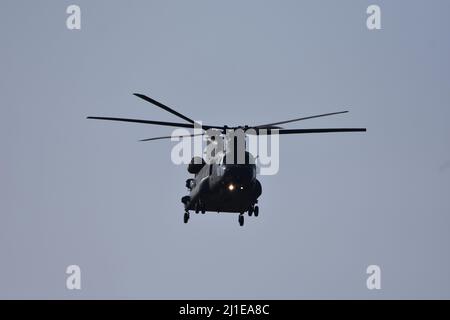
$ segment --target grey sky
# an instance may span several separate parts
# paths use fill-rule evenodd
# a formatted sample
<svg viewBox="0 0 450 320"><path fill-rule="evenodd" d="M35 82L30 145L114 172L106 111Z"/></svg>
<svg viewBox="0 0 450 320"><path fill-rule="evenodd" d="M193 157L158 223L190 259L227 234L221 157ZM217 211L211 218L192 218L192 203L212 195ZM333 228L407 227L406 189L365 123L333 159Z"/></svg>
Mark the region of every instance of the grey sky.
<svg viewBox="0 0 450 320"><path fill-rule="evenodd" d="M450 298L450 170L441 169L450 159L450 89L449 1L54 1L5 1L0 1L0 151L0 298ZM183 183L189 176L184 166L174 166L170 160L171 141L137 143L138 139L171 133L169 128L84 120L87 115L138 117L173 121L177 119L130 95L134 92L143 92L198 120L214 124L256 124L333 111L350 110L349 114L303 122L289 127L368 127L367 134L332 134L281 137L280 174L261 178L263 187L259 218L247 218L245 228L239 228L235 214L193 215L188 225L183 225L181 197L187 193ZM72 263L80 265L82 272L82 291L67 291L65 268ZM374 2L382 8L382 31L366 30L366 7ZM67 5L79 4L82 11L82 30L69 32L65 25ZM382 291L367 291L365 269L372 263L382 268Z"/></svg>

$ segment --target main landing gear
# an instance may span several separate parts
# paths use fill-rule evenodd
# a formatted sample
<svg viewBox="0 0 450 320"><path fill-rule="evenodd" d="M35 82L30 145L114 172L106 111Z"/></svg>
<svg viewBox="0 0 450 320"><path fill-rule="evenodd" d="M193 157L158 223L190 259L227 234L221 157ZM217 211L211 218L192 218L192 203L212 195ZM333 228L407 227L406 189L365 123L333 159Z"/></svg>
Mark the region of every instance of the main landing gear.
<svg viewBox="0 0 450 320"><path fill-rule="evenodd" d="M259 212L259 207L256 205L254 205L250 207L248 211L248 215L251 216L254 214L256 218L257 216L258 218Z"/></svg>
<svg viewBox="0 0 450 320"><path fill-rule="evenodd" d="M248 210L248 215L250 216L255 215L253 216L258 217L259 213L259 207L256 205L252 205ZM244 224L244 220L245 212L241 212L238 217L238 221L240 226L243 226ZM188 222L190 218L190 214L188 210L186 210L183 217L183 220L185 224L188 223ZM205 212L204 207L201 207L200 205L195 207L195 212L197 213L201 211L203 213Z"/></svg>
<svg viewBox="0 0 450 320"><path fill-rule="evenodd" d="M205 205L200 201L198 201L195 205L195 212L197 215L200 211L203 214L205 214L206 210Z"/></svg>
<svg viewBox="0 0 450 320"><path fill-rule="evenodd" d="M239 215L238 221L240 226L243 226L244 224L244 214L242 213L240 214Z"/></svg>
<svg viewBox="0 0 450 320"><path fill-rule="evenodd" d="M253 212L255 217L258 217L259 213L259 207L257 206L254 207L254 212Z"/></svg>
<svg viewBox="0 0 450 320"><path fill-rule="evenodd" d="M248 210L248 215L251 216L254 214L255 217L258 217L259 213L259 207L256 205L252 205ZM244 212L243 212L239 214L238 221L240 226L243 226L244 224Z"/></svg>

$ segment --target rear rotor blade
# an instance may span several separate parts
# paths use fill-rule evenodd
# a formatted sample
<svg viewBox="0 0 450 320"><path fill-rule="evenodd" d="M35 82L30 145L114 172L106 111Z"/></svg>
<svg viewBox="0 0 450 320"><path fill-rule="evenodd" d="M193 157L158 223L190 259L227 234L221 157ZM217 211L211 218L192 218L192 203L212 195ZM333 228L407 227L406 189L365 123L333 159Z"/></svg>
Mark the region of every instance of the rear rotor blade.
<svg viewBox="0 0 450 320"><path fill-rule="evenodd" d="M163 104L145 95L137 93L134 93L132 94L146 101L155 105L164 110L169 112L190 123L194 124L194 120L191 119L182 114Z"/></svg>
<svg viewBox="0 0 450 320"><path fill-rule="evenodd" d="M108 117L87 117L87 119L103 120L114 121L127 122L138 123L149 124L167 126L177 127L188 128L194 128L194 123L190 124L184 123L169 122L159 121L148 120L138 119L120 118ZM205 130L212 128L222 129L222 127L220 126L216 126L202 125L201 128Z"/></svg>
<svg viewBox="0 0 450 320"><path fill-rule="evenodd" d="M315 129L283 129L277 130L273 132L270 130L264 131L266 132L257 131L257 134L262 135L281 134L279 135L286 134L299 134L320 133L328 133L349 132L366 132L366 128L317 128Z"/></svg>
<svg viewBox="0 0 450 320"><path fill-rule="evenodd" d="M151 141L164 139L181 138L190 137L201 136L205 134L206 133L201 133L199 134L182 135L176 136L165 136L155 137L144 139L139 140L140 142Z"/></svg>
<svg viewBox="0 0 450 320"><path fill-rule="evenodd" d="M274 126L282 124L284 124L299 121L316 118L334 115L339 114L346 113L349 111L342 111L338 112L328 113L316 115L305 117L288 120L262 125L255 126L255 128L260 128Z"/></svg>

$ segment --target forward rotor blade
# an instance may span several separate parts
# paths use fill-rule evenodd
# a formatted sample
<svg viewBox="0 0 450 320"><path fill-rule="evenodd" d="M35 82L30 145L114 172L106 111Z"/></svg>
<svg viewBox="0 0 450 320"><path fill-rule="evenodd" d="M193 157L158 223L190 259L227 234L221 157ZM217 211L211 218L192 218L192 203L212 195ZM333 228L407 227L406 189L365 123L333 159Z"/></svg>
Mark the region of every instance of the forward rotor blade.
<svg viewBox="0 0 450 320"><path fill-rule="evenodd" d="M328 133L349 132L366 132L366 128L319 128L315 129L284 129L278 130L278 134L299 134L320 133ZM261 132L258 130L257 134L260 135L267 135L276 134L276 132L269 131Z"/></svg>
<svg viewBox="0 0 450 320"><path fill-rule="evenodd" d="M347 132L364 132L367 130L364 128L328 128L326 129L287 129L279 130L278 134L295 134L316 133L324 133ZM202 133L198 134L185 135L175 136L167 136L155 137L146 139L138 140L141 141L150 141L164 139L170 139L173 137L179 138L199 136L208 134L206 133ZM269 134L267 135L274 134L269 131L265 133L258 132L258 134Z"/></svg>
<svg viewBox="0 0 450 320"><path fill-rule="evenodd" d="M276 129L283 129L283 127L270 125L261 125L263 126L258 126L248 127L248 129L257 129L255 130L261 129L265 129L269 130Z"/></svg>
<svg viewBox="0 0 450 320"><path fill-rule="evenodd" d="M182 135L176 136L165 136L155 137L144 139L139 140L140 142L151 141L164 139L179 138L191 137L200 136L204 135L206 133L201 133L199 134Z"/></svg>
<svg viewBox="0 0 450 320"><path fill-rule="evenodd" d="M137 93L134 93L132 94L146 101L155 105L164 110L169 112L190 123L194 124L194 120L191 119L182 114L163 104L145 95Z"/></svg>
<svg viewBox="0 0 450 320"><path fill-rule="evenodd" d="M334 115L339 114L346 113L349 111L339 111L341 112L337 112L322 114L305 117L299 118L283 121L261 125L255 126L255 128L260 128L274 126L282 124L284 124L299 121L316 118Z"/></svg>
<svg viewBox="0 0 450 320"><path fill-rule="evenodd" d="M150 120L134 119L124 118L104 117L87 117L87 119L103 120L114 121L126 122L139 123L156 125L169 126L175 127L190 128L194 128L194 124L180 123L171 122L157 121ZM221 128L223 127L216 126L202 125L201 129L207 130L211 128L223 129Z"/></svg>

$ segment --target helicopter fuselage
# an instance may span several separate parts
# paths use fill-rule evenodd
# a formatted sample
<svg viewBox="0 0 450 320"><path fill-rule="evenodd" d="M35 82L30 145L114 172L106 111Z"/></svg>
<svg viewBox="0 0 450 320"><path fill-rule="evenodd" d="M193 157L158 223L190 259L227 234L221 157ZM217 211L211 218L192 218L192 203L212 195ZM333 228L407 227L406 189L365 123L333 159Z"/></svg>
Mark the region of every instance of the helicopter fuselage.
<svg viewBox="0 0 450 320"><path fill-rule="evenodd" d="M256 178L256 166L253 164L212 164L204 164L193 179L187 179L186 185L190 191L189 195L182 198L186 211L192 210L203 213L207 211L216 212L228 212L243 213L253 208L262 192L262 188L260 183Z"/></svg>

